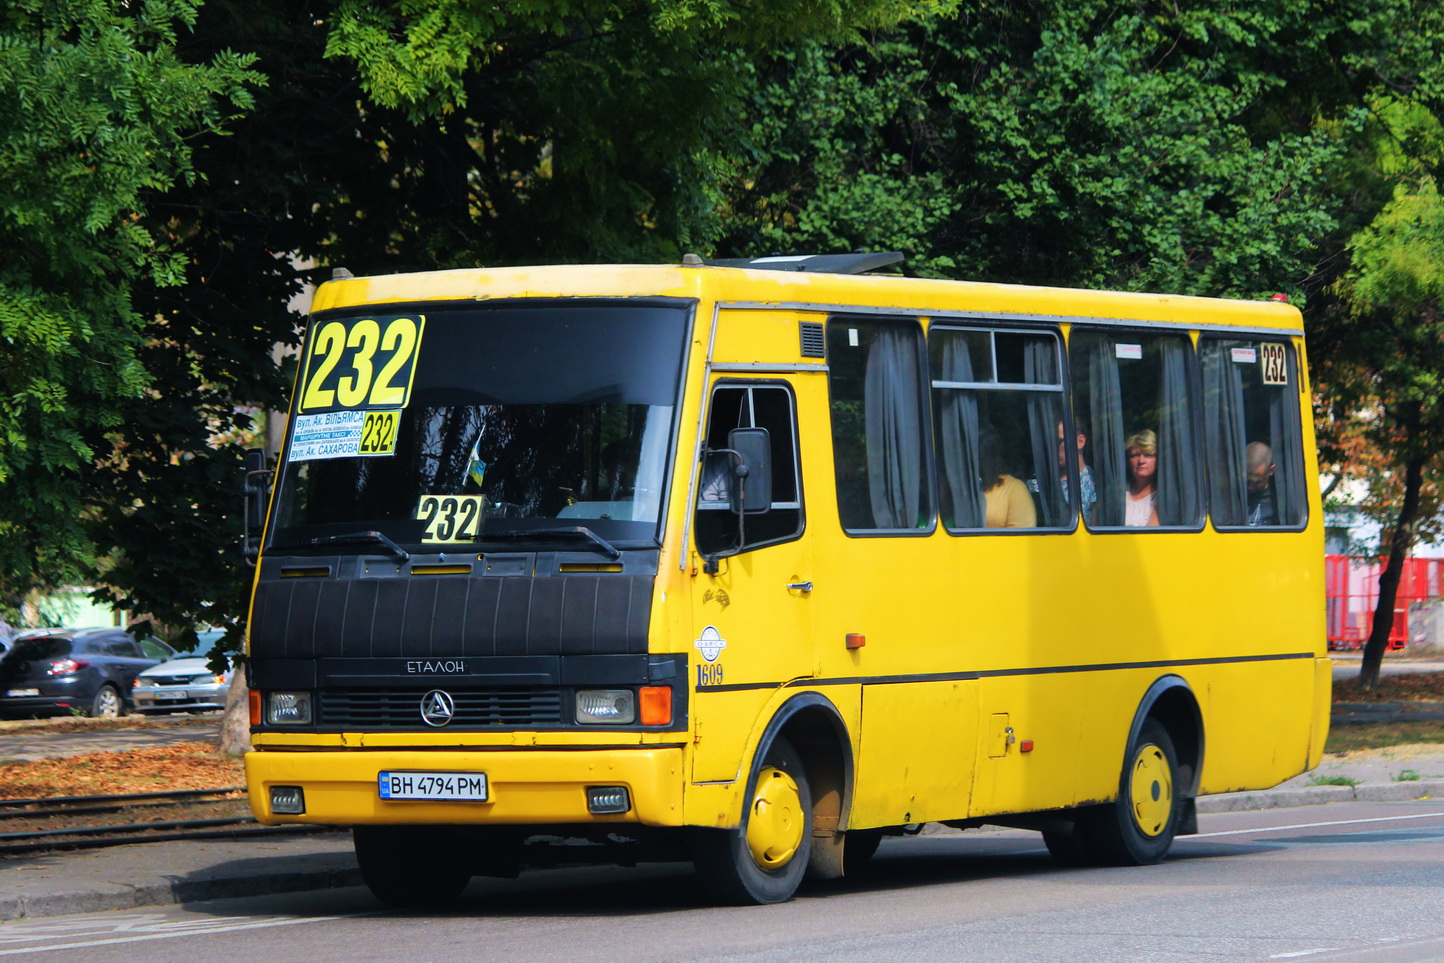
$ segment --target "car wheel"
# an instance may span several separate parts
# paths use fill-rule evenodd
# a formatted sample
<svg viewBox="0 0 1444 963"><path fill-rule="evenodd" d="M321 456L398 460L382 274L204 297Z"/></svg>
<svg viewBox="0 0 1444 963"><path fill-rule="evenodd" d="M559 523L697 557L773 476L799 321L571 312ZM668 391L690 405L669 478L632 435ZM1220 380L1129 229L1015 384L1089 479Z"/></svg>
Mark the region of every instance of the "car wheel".
<svg viewBox="0 0 1444 963"><path fill-rule="evenodd" d="M123 713L124 706L119 692L111 684L103 684L97 692L90 707L89 716L100 718L119 718Z"/></svg>
<svg viewBox="0 0 1444 963"><path fill-rule="evenodd" d="M800 757L787 739L777 738L757 769L754 788L743 816L742 825L734 829L696 829L692 835L693 861L706 889L719 900L736 904L764 904L785 902L793 897L807 869L812 839L812 803L808 781Z"/></svg>

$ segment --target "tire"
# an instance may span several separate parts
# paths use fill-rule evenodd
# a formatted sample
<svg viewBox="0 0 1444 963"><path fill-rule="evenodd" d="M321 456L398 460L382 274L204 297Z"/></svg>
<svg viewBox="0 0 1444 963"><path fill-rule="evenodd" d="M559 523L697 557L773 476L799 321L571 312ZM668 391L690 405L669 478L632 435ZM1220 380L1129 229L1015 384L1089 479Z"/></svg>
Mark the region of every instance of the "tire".
<svg viewBox="0 0 1444 963"><path fill-rule="evenodd" d="M787 740L778 737L754 770L751 795L740 826L731 830L697 829L691 834L693 861L705 889L719 901L738 905L782 903L793 897L807 870L812 840L812 798L801 758Z"/></svg>
<svg viewBox="0 0 1444 963"><path fill-rule="evenodd" d="M1043 840L1054 861L1062 866L1077 867L1094 865L1096 860L1092 851L1083 835L1082 827L1071 832L1043 832Z"/></svg>
<svg viewBox="0 0 1444 963"><path fill-rule="evenodd" d="M1094 862L1104 865L1135 866L1156 864L1163 859L1173 842L1182 812L1182 784L1176 750L1167 730L1151 717L1145 721L1126 753L1117 802L1092 809L1078 828Z"/></svg>
<svg viewBox="0 0 1444 963"><path fill-rule="evenodd" d="M124 714L125 708L121 695L115 687L107 683L101 685L94 697L88 712L89 717L106 718L118 718Z"/></svg>
<svg viewBox="0 0 1444 963"><path fill-rule="evenodd" d="M850 877L862 873L866 868L879 848L883 834L881 830L869 829L867 830L851 830L846 833L843 854L844 877Z"/></svg>
<svg viewBox="0 0 1444 963"><path fill-rule="evenodd" d="M458 832L449 827L384 826L358 826L353 831L353 840L358 864L364 881L374 896L383 903L394 908L440 907L455 902L471 880L472 872L466 856L468 849Z"/></svg>

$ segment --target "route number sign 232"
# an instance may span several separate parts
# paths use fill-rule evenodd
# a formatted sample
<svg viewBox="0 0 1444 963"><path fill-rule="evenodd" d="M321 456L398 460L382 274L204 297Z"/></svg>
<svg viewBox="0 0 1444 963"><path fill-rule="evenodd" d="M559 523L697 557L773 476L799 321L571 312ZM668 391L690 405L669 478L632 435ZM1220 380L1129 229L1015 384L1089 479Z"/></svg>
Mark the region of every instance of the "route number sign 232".
<svg viewBox="0 0 1444 963"><path fill-rule="evenodd" d="M298 413L367 408L404 408L409 400L416 359L422 338L425 320L421 315L384 318L360 318L323 321L316 326L310 341L302 380Z"/></svg>

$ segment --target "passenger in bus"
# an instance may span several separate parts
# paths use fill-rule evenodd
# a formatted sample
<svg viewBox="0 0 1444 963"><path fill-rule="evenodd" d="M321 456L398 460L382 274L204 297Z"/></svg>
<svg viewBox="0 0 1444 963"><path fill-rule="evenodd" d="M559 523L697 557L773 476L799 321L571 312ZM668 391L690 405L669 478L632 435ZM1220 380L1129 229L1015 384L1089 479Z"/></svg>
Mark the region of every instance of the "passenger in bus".
<svg viewBox="0 0 1444 963"><path fill-rule="evenodd" d="M1158 526L1159 522L1156 505L1157 440L1155 432L1150 429L1144 429L1128 437L1125 443L1125 450L1128 475L1125 509L1125 526L1134 527Z"/></svg>
<svg viewBox="0 0 1444 963"><path fill-rule="evenodd" d="M1035 505L1025 483L1016 477L1006 472L999 435L996 429L990 426L980 428L979 463L985 502L984 526L990 528L1033 528L1037 526Z"/></svg>
<svg viewBox="0 0 1444 963"><path fill-rule="evenodd" d="M1058 421L1056 430L1058 442L1058 464L1060 469L1062 492L1064 500L1070 498L1069 480L1075 471L1079 482L1081 509L1082 516L1086 522L1091 524L1093 519L1093 507L1097 500L1096 488L1090 467L1085 463L1084 452L1087 440L1084 433L1078 432L1076 436L1076 469L1070 469L1068 448L1064 436L1064 425Z"/></svg>
<svg viewBox="0 0 1444 963"><path fill-rule="evenodd" d="M1246 446L1247 522L1248 526L1269 526L1278 524L1278 517L1272 487L1272 480L1275 467L1270 446L1262 442L1256 441Z"/></svg>

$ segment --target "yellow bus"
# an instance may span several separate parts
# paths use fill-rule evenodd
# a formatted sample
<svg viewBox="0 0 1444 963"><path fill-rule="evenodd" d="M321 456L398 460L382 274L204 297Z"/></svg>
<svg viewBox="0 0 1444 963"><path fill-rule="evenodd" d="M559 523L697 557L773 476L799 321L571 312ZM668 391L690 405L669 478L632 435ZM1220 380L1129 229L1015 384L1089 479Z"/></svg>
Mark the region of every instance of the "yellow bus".
<svg viewBox="0 0 1444 963"><path fill-rule="evenodd" d="M690 859L716 898L744 904L788 900L806 875L830 879L861 868L882 839L931 822L1038 830L1057 859L1070 864L1153 864L1196 825L1197 796L1275 785L1318 764L1326 732L1330 679L1324 632L1323 545L1301 315L1288 304L912 279L875 272L896 255L832 255L705 263L690 254L681 265L534 267L337 278L318 289L265 525L247 524L258 555L248 641L253 750L246 759L250 799L260 822L352 826L360 870L379 899L400 906L449 901L477 874L508 876L551 858Z"/></svg>

